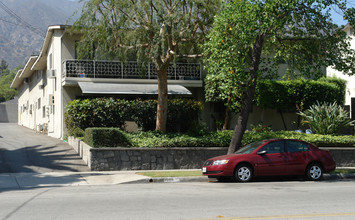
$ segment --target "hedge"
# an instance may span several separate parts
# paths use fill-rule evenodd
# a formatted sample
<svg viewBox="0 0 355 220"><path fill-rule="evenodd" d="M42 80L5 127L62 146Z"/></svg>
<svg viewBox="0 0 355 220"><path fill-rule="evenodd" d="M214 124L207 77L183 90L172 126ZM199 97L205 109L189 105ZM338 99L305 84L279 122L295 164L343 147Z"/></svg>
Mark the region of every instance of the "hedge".
<svg viewBox="0 0 355 220"><path fill-rule="evenodd" d="M343 105L345 100L345 95L346 81L338 78L323 78L319 80L307 80L303 79L299 80L283 81L259 81L256 90L256 96L255 100L257 105L262 108L267 108L278 109L284 111L296 111L298 105L298 110L307 109L317 101L321 103L325 102L329 103L333 103L335 102L340 105Z"/></svg>
<svg viewBox="0 0 355 220"><path fill-rule="evenodd" d="M84 130L90 127L115 127L122 128L126 120L127 121L135 121L142 130L146 131L155 129L157 102L156 100L124 100L109 98L96 98L94 99L77 99L68 103L66 107L65 118L65 122L69 135L72 135L75 131L77 134L77 128ZM167 130L171 132L176 131L186 131L193 128L194 122L198 120L198 113L202 108L201 102L187 99L172 99L168 101L168 107Z"/></svg>
<svg viewBox="0 0 355 220"><path fill-rule="evenodd" d="M115 147L129 147L132 145L126 133L116 128L87 128L85 131L84 142L91 146L96 147L94 148Z"/></svg>
<svg viewBox="0 0 355 220"><path fill-rule="evenodd" d="M170 133L164 134L154 131L146 132L130 133L122 131L116 128L87 128L85 134L85 142L94 147L135 147L142 148L165 147L224 147L228 148L233 132L232 130L213 132L205 132L204 134L197 136L187 134L175 133ZM266 132L262 133L248 132L245 133L242 141L242 145L265 139L274 139L278 138L293 139L300 139L314 144L318 146L355 146L355 136L334 136L326 135L308 134L289 131L278 131L276 132Z"/></svg>
<svg viewBox="0 0 355 220"><path fill-rule="evenodd" d="M325 102L330 103L336 102L340 105L343 105L345 100L345 93L346 81L338 78L323 78L319 80L307 80L303 79L299 80L283 81L271 81L267 80L258 82L256 92L256 98L255 100L257 105L262 108L267 108L278 109L284 111L296 111L297 106L300 108L307 109L317 101L321 103Z"/></svg>

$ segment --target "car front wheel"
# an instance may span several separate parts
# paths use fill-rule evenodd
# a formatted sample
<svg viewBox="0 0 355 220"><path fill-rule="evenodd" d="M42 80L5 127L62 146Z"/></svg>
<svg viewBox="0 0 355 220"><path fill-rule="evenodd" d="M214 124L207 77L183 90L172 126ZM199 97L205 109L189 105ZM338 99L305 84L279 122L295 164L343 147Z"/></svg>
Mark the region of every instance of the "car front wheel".
<svg viewBox="0 0 355 220"><path fill-rule="evenodd" d="M308 179L312 181L316 181L321 179L323 174L323 172L322 168L319 164L313 163L315 164L311 164L307 167L306 174Z"/></svg>
<svg viewBox="0 0 355 220"><path fill-rule="evenodd" d="M253 171L251 167L248 165L238 165L235 170L234 175L234 179L238 182L248 182L252 179L253 175Z"/></svg>

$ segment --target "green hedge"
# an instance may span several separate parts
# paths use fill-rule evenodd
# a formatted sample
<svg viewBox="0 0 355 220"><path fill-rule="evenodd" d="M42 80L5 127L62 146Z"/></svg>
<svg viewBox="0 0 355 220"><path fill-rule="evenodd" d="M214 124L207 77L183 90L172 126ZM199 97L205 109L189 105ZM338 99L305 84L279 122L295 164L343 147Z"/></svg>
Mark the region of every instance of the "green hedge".
<svg viewBox="0 0 355 220"><path fill-rule="evenodd" d="M132 145L127 134L119 129L115 128L87 128L85 131L84 142L91 146L96 148L113 147L129 147Z"/></svg>
<svg viewBox="0 0 355 220"><path fill-rule="evenodd" d="M85 142L94 147L136 147L140 148L167 147L228 147L233 133L232 131L207 132L198 136L176 133L170 133L164 134L152 131L150 132L144 132L132 133L124 132L116 128L87 128L85 134ZM265 139L274 139L278 138L295 139L303 140L314 144L318 146L355 146L355 136L335 136L325 135L309 134L287 131L278 131L276 132L266 132L262 133L246 132L241 143L244 145L253 142Z"/></svg>
<svg viewBox="0 0 355 220"><path fill-rule="evenodd" d="M121 128L126 120L134 120L144 131L153 130L155 129L157 102L156 100L122 100L110 98L96 98L94 99L79 99L69 102L66 107L65 118L65 123L67 127L69 135L77 133L77 128L84 130L90 127L116 127ZM198 120L198 113L202 108L202 104L197 101L186 99L173 99L168 101L168 107L167 130L171 132L178 131L182 131L184 132L190 129L194 126L194 122Z"/></svg>
<svg viewBox="0 0 355 220"><path fill-rule="evenodd" d="M277 109L285 111L296 111L296 105L306 110L317 101L321 103L325 102L332 103L336 102L340 105L343 105L345 100L345 95L346 81L338 78L323 78L319 80L307 80L275 81L259 81L257 85L255 102L259 107Z"/></svg>

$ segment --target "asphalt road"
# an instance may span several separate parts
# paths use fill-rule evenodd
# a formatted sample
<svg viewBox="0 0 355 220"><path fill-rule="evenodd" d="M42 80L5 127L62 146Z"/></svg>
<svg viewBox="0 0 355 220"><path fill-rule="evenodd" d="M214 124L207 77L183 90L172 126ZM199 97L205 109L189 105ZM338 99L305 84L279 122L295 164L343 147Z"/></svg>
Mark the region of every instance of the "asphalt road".
<svg viewBox="0 0 355 220"><path fill-rule="evenodd" d="M102 186L87 186L40 188L25 190L3 191L0 195L0 219L111 219L128 219L132 220L151 219L175 220L180 219L188 220L219 219L299 219L322 220L337 219L355 219L355 181L334 181L308 182L293 180L295 181L264 181L248 183L168 183L134 184Z"/></svg>
<svg viewBox="0 0 355 220"><path fill-rule="evenodd" d="M66 143L58 139L49 137L48 136L36 133L32 130L20 126L16 124L0 123L0 173L31 173L35 172L37 173L69 171L72 172L80 171L82 172L89 171L89 169L79 157L75 151Z"/></svg>

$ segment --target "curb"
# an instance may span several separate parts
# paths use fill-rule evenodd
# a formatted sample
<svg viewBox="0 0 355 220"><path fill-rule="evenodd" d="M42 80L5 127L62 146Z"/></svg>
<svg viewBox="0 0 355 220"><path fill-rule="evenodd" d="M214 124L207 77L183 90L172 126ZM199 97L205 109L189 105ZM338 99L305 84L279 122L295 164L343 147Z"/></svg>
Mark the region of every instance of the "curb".
<svg viewBox="0 0 355 220"><path fill-rule="evenodd" d="M323 176L323 180L348 180L355 179L355 174L324 174Z"/></svg>
<svg viewBox="0 0 355 220"><path fill-rule="evenodd" d="M133 181L131 181L123 183L124 184L131 184L150 183L172 183L191 182L208 182L208 179L210 179L206 176L200 176L196 177L173 177L155 178L149 178L149 177L145 179Z"/></svg>

